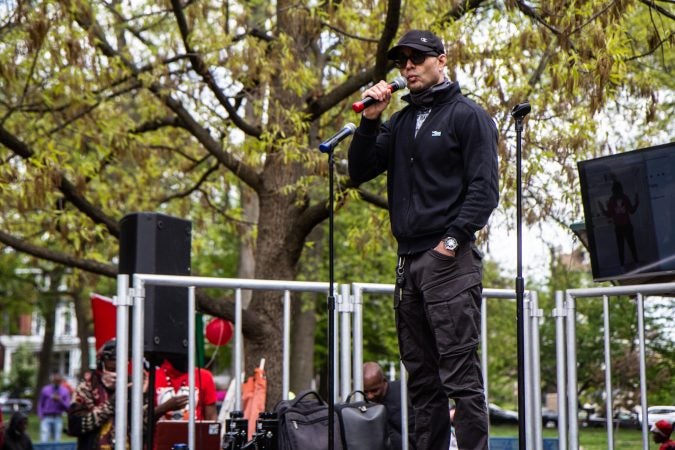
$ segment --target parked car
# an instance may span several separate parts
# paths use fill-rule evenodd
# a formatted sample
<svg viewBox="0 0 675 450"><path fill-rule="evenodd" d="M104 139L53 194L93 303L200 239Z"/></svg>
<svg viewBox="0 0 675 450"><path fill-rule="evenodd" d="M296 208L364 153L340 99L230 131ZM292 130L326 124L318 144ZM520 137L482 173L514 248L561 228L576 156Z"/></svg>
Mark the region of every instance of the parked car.
<svg viewBox="0 0 675 450"><path fill-rule="evenodd" d="M632 412L619 411L615 413L612 419L613 428L619 428L640 429L640 421L637 414ZM591 414L588 419L588 427L606 427L607 419L599 414Z"/></svg>
<svg viewBox="0 0 675 450"><path fill-rule="evenodd" d="M557 411L552 410L544 408L542 411L542 423L543 427L548 428L556 428L558 425L558 415Z"/></svg>
<svg viewBox="0 0 675 450"><path fill-rule="evenodd" d="M675 422L675 406L650 406L647 411L648 419L648 424L650 428L655 422L663 419L671 423ZM642 414L638 412L638 417L640 425L642 422Z"/></svg>
<svg viewBox="0 0 675 450"><path fill-rule="evenodd" d="M13 398L9 397L9 393L0 393L0 408L3 413L10 414L17 411L23 412L25 413L31 411L32 407L32 403L29 399Z"/></svg>
<svg viewBox="0 0 675 450"><path fill-rule="evenodd" d="M542 408L542 423L543 427L548 428L557 428L559 420L557 411L545 408ZM589 418L592 414L592 410L588 409L580 408L578 411L578 426L584 428L589 426Z"/></svg>
<svg viewBox="0 0 675 450"><path fill-rule="evenodd" d="M510 410L505 410L494 404L490 403L489 406L489 420L491 424L518 424L518 412Z"/></svg>

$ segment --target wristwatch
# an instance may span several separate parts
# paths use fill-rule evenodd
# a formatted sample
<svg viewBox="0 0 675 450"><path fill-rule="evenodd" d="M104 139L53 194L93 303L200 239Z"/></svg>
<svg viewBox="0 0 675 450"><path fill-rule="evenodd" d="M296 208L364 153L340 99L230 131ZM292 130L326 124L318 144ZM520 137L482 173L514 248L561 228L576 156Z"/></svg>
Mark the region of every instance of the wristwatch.
<svg viewBox="0 0 675 450"><path fill-rule="evenodd" d="M445 249L450 251L454 251L460 246L455 238L450 236L447 236L442 239Z"/></svg>

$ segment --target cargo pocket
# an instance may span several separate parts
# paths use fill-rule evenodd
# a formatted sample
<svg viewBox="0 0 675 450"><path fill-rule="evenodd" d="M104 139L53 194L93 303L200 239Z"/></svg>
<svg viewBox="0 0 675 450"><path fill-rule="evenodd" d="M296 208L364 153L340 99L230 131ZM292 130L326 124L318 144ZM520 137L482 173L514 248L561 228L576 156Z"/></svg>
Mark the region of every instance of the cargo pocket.
<svg viewBox="0 0 675 450"><path fill-rule="evenodd" d="M479 342L480 318L480 286L475 286L462 292L455 297L447 300L430 302L426 305L428 315L435 336L437 348L440 355L449 355L463 352L468 348L477 346Z"/></svg>

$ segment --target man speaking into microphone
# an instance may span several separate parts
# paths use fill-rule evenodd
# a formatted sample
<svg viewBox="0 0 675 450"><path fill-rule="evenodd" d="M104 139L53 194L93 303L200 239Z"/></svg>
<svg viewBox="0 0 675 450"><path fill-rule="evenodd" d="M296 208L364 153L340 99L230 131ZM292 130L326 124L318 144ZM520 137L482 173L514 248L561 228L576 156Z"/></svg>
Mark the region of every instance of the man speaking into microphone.
<svg viewBox="0 0 675 450"><path fill-rule="evenodd" d="M398 244L394 306L401 358L409 374L408 391L414 409L416 450L440 450L449 448L450 428L447 398L452 398L456 405L454 424L459 449L488 450L488 418L480 363L477 353L479 343L482 283L482 255L475 244L475 233L485 226L498 201L497 129L493 121L482 108L462 94L458 83L449 81L445 75L446 57L442 41L430 31L411 30L405 34L387 54L405 79L410 92L402 98L409 104L381 124L381 115L390 103L392 90L384 80L364 91L363 97L378 100L364 109L349 150L349 175L354 182L364 183L387 171L388 201L391 227Z"/></svg>

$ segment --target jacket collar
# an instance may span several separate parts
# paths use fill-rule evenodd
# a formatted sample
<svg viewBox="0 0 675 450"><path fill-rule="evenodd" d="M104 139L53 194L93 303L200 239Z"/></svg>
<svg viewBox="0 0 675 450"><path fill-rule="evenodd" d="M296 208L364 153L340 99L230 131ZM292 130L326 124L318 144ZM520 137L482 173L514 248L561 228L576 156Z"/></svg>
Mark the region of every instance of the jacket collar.
<svg viewBox="0 0 675 450"><path fill-rule="evenodd" d="M444 81L425 90L419 93L414 94L410 93L402 97L402 100L407 101L414 109L427 109L437 105L450 102L459 95L461 95L461 91L458 82L452 82L446 79Z"/></svg>

